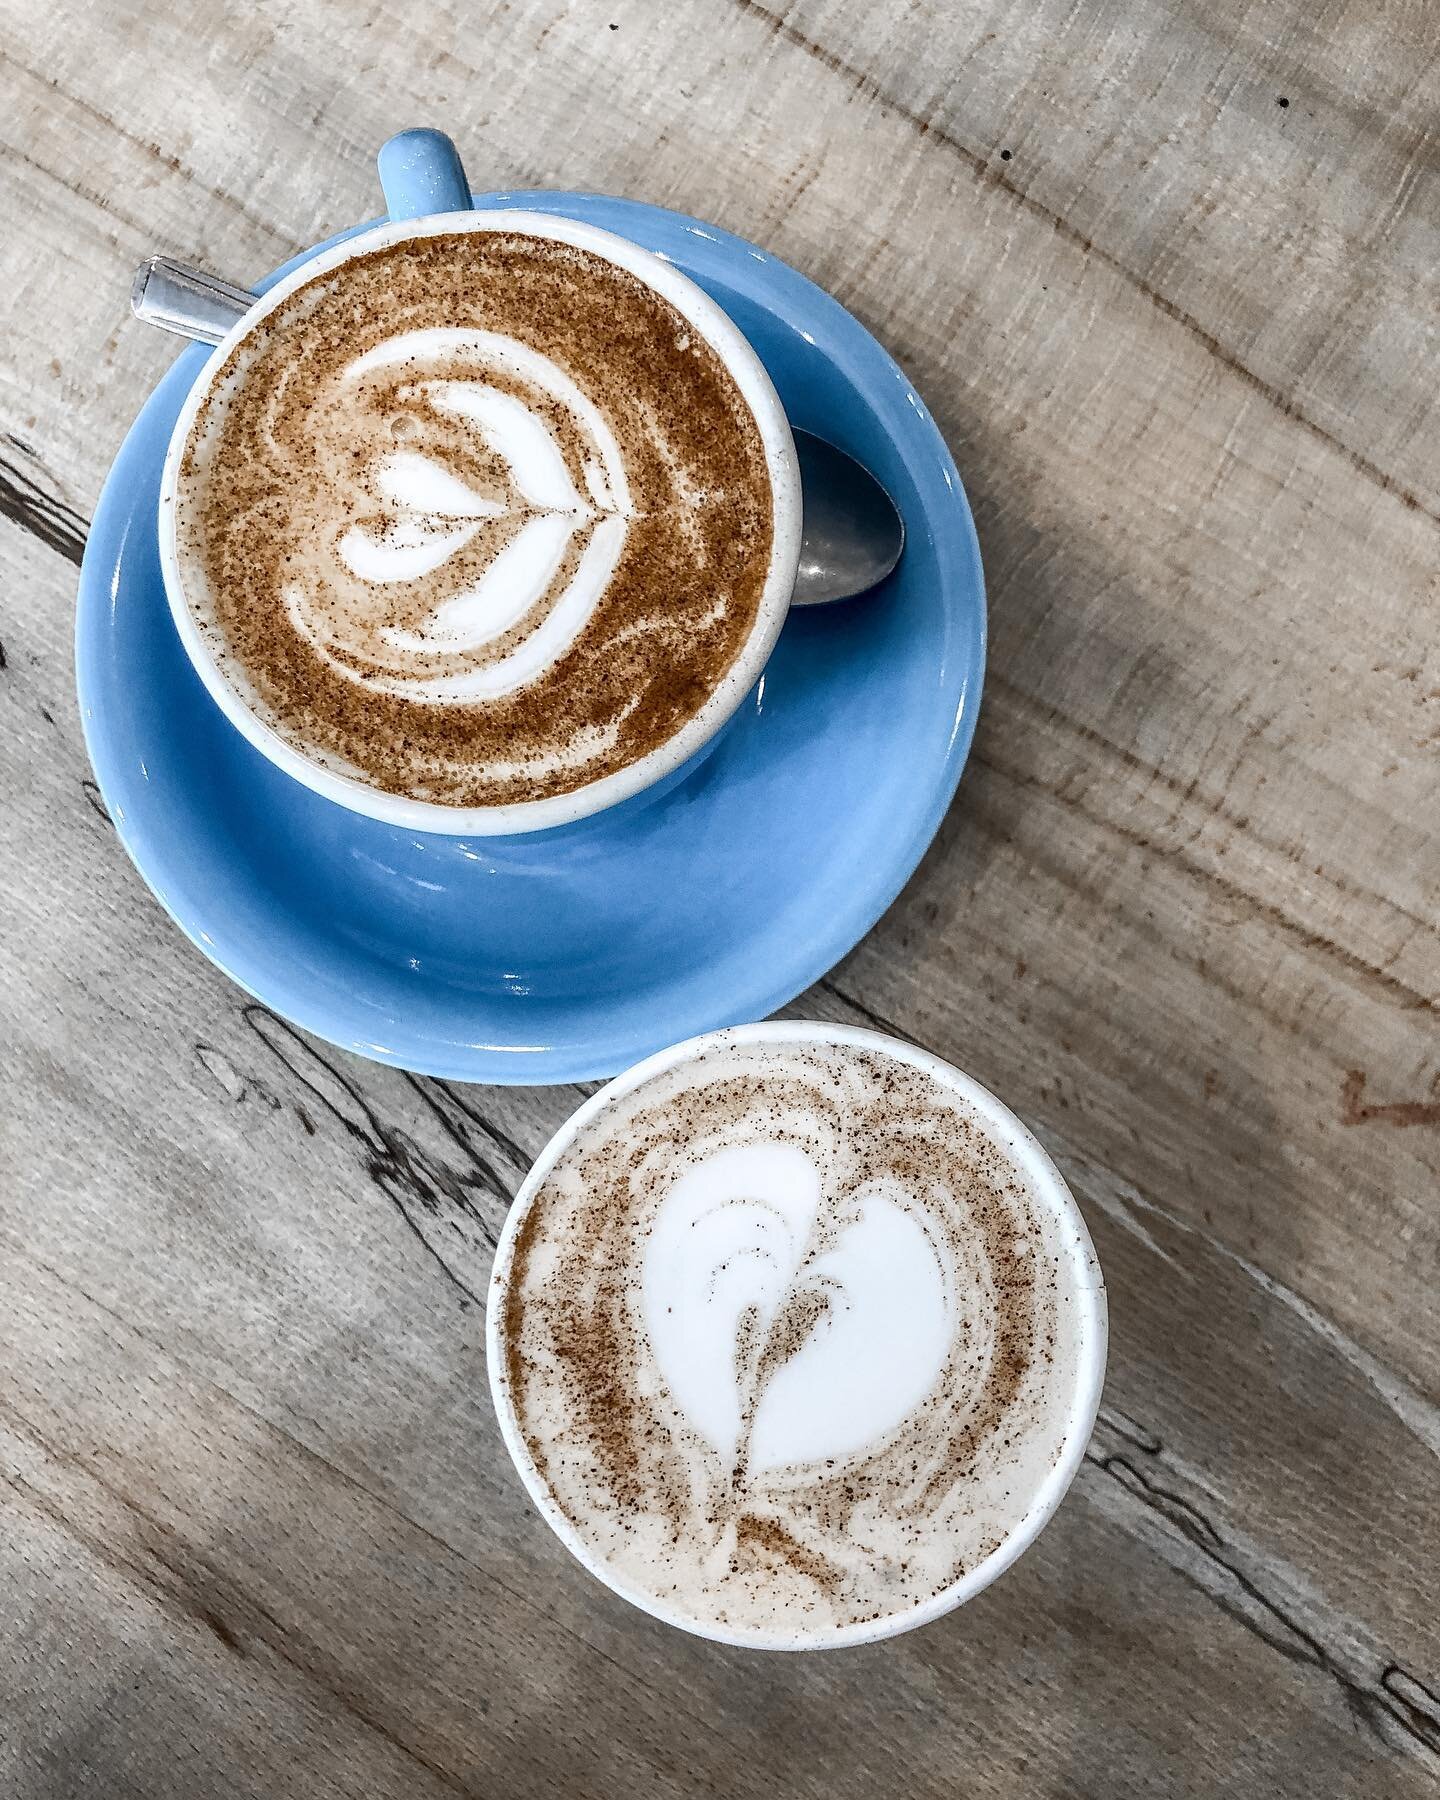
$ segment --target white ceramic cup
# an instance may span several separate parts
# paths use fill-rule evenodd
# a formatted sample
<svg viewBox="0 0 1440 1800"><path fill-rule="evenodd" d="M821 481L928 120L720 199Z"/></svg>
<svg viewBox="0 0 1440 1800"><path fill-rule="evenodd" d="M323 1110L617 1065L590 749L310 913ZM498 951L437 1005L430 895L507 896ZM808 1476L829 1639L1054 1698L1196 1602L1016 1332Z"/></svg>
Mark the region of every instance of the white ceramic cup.
<svg viewBox="0 0 1440 1800"><path fill-rule="evenodd" d="M1103 1278L1085 1222L1059 1171L1031 1132L1001 1102L971 1078L923 1049L869 1030L822 1023L776 1021L732 1028L693 1038L649 1057L606 1084L565 1123L542 1151L513 1202L499 1240L487 1299L487 1353L491 1390L504 1441L539 1512L584 1567L623 1598L656 1618L705 1638L749 1648L786 1651L843 1648L893 1637L948 1613L986 1588L1022 1554L1054 1513L1074 1477L1091 1436L1103 1386L1108 1338L1108 1316ZM998 1547L964 1576L922 1604L875 1621L841 1627L825 1635L726 1629L693 1617L620 1580L594 1556L563 1513L536 1468L518 1424L508 1386L501 1328L517 1235L538 1190L572 1142L613 1101L674 1066L723 1044L842 1045L871 1049L912 1064L961 1097L984 1120L1013 1163L1027 1176L1038 1204L1057 1223L1057 1242L1070 1269L1078 1350L1073 1367L1056 1374L1068 1387L1064 1435L1059 1455Z"/></svg>
<svg viewBox="0 0 1440 1800"><path fill-rule="evenodd" d="M566 825L650 790L707 750L761 675L788 611L799 558L801 526L800 483L791 428L771 381L750 343L717 304L674 265L616 234L587 224L538 213L503 210L456 212L383 223L313 257L269 290L222 341L192 389L174 428L162 475L158 539L164 584L179 637L208 691L233 725L274 764L314 791L370 818L412 830L468 836L504 836ZM719 355L754 417L762 442L774 500L770 565L752 630L736 661L695 715L670 739L624 768L564 795L498 806L458 807L389 793L303 753L271 727L232 659L222 664L201 621L205 604L202 581L184 566L176 544L176 499L180 465L197 418L210 393L235 369L236 359L252 332L296 290L368 252L409 240L457 232L517 232L582 248L627 270L665 298Z"/></svg>

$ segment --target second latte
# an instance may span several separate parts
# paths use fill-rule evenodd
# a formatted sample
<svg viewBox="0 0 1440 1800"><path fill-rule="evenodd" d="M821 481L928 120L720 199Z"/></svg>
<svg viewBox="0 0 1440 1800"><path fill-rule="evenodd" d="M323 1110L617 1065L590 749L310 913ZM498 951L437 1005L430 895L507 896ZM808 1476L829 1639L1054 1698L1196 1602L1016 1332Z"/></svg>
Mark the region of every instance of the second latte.
<svg viewBox="0 0 1440 1800"><path fill-rule="evenodd" d="M574 1552L623 1595L674 1623L737 1643L790 1649L861 1642L934 1617L988 1581L1038 1530L1072 1475L1092 1423L1103 1359L1104 1294L1084 1226L1058 1175L1022 1125L960 1073L897 1041L837 1027L773 1023L698 1038L617 1079L560 1132L524 1187L501 1239L490 1296L491 1383L507 1442L536 1501Z"/></svg>

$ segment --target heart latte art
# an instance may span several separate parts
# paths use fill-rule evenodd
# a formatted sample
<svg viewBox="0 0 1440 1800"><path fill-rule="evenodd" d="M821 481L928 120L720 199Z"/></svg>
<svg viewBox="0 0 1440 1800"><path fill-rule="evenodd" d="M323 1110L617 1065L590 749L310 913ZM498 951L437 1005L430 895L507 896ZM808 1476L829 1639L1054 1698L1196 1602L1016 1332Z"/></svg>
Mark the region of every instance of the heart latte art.
<svg viewBox="0 0 1440 1800"><path fill-rule="evenodd" d="M534 1472L585 1549L619 1585L667 1611L733 1632L826 1634L921 1605L980 1563L1015 1527L1065 1444L1079 1340L1073 1266L1056 1220L988 1121L928 1071L877 1049L841 1043L729 1041L722 1033L705 1051L613 1100L568 1146L535 1192L497 1276L500 1388Z"/></svg>
<svg viewBox="0 0 1440 1800"><path fill-rule="evenodd" d="M771 551L772 503L765 453L752 415L722 359L667 299L618 265L574 246L509 231L467 231L414 239L364 254L299 288L238 344L196 419L181 468L175 538L199 621L253 706L302 753L384 790L454 805L508 804L562 794L613 773L665 743L702 709L754 630Z"/></svg>

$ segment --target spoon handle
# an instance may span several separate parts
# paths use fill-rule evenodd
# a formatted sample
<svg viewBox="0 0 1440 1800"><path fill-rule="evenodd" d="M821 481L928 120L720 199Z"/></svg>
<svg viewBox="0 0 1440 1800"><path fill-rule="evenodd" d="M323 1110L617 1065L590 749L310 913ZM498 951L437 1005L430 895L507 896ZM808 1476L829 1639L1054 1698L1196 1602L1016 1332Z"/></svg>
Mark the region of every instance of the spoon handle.
<svg viewBox="0 0 1440 1800"><path fill-rule="evenodd" d="M135 274L131 297L132 311L137 318L183 336L210 344L218 344L256 300L254 294L161 254L147 258Z"/></svg>

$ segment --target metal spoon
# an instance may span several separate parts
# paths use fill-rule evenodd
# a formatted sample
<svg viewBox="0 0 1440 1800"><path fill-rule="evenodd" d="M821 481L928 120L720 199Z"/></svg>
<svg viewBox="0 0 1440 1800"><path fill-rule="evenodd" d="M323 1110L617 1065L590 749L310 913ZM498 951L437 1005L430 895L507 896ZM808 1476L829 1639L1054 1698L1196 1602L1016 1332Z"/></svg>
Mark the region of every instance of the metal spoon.
<svg viewBox="0 0 1440 1800"><path fill-rule="evenodd" d="M899 561L904 541L903 521L888 493L862 465L824 440L796 429L794 435L802 482L802 541L793 604L808 605L841 600L866 591L889 575ZM210 344L219 343L256 300L254 293L158 254L147 259L137 270L130 299L135 317L182 336Z"/></svg>

